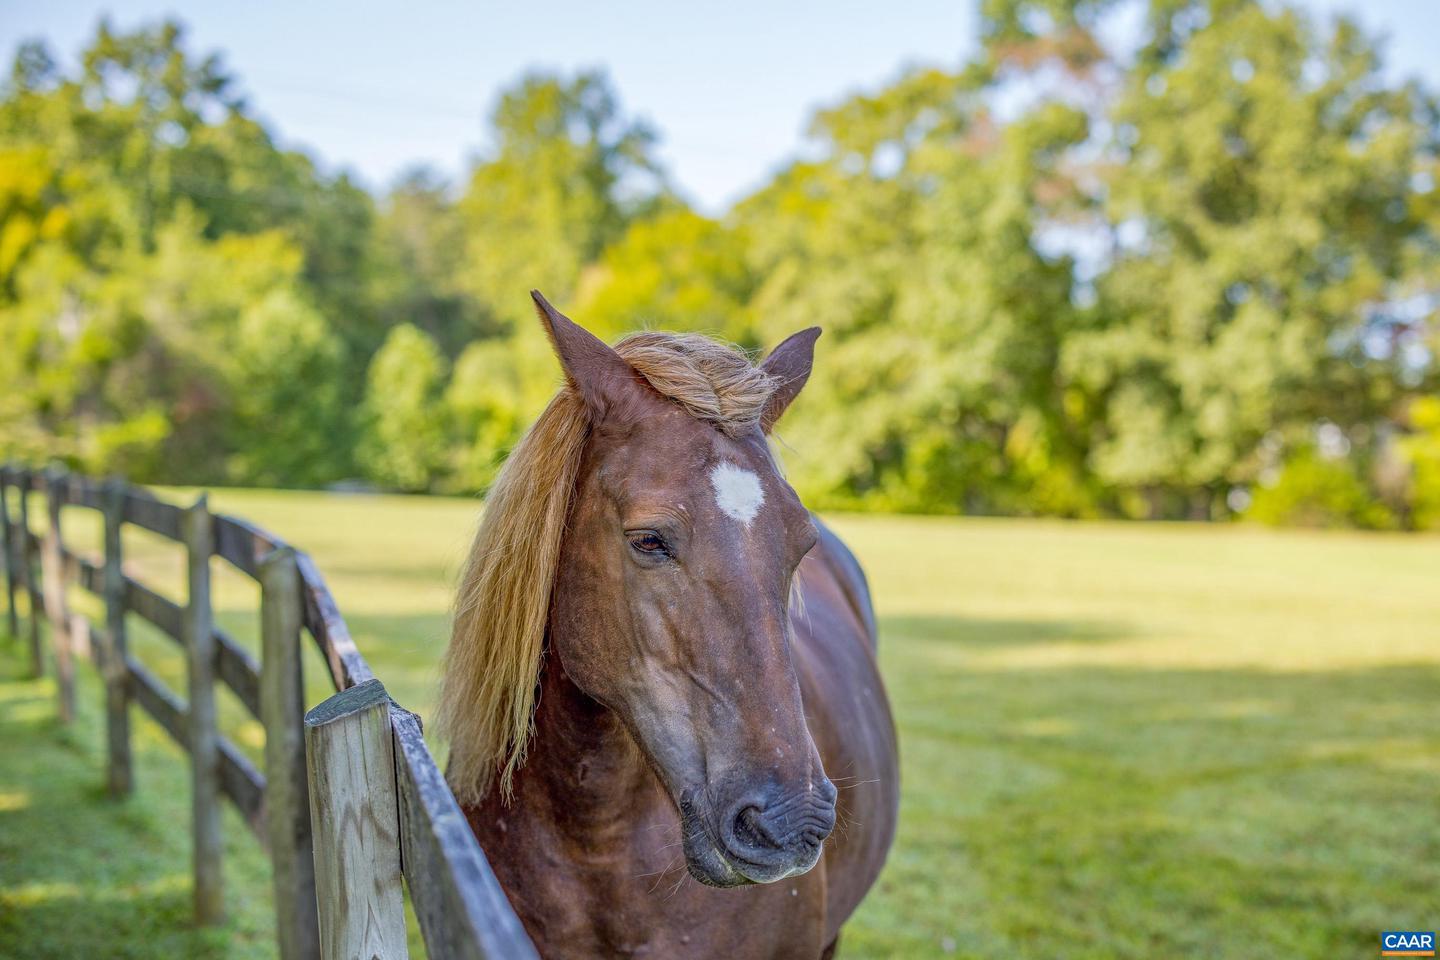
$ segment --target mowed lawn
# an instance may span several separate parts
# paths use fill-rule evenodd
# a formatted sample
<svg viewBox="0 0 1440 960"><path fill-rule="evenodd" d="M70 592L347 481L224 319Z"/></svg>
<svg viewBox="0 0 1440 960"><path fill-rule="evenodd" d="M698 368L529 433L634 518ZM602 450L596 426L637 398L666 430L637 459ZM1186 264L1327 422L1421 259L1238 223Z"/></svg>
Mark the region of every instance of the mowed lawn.
<svg viewBox="0 0 1440 960"><path fill-rule="evenodd" d="M844 932L841 954L852 957L1373 957L1381 931L1440 927L1440 539L1197 526L838 516L830 521L859 554L871 578L882 625L882 661L901 734L904 797L899 838L881 882ZM266 861L237 818L227 813L230 925L201 934L188 928L188 788L182 756L147 719L137 719L139 793L118 806L104 799L99 690L91 668L82 668L82 719L69 731L55 723L52 683L24 679L22 644L0 642L0 956L272 957ZM470 500L224 491L212 494L214 508L251 518L312 553L325 573L365 654L398 701L427 714L445 634L449 589L478 511ZM178 596L179 554L136 532L126 543L142 578ZM228 574L216 582L224 623L253 643L255 588ZM146 661L178 685L176 648L135 626L135 648ZM227 728L252 753L260 735L230 700L221 704ZM67 511L67 539L94 544L99 521ZM324 696L326 683L313 656L307 665L313 702Z"/></svg>

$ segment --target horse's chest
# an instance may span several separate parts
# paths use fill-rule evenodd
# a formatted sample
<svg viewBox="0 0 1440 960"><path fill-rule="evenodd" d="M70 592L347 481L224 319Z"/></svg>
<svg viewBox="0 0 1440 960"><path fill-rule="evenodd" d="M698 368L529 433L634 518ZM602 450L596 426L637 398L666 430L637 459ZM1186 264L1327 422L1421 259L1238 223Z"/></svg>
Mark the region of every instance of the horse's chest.
<svg viewBox="0 0 1440 960"><path fill-rule="evenodd" d="M714 897L730 897L731 903L715 900L706 906L691 897L659 909L647 909L630 902L616 911L600 906L585 912L566 911L564 918L551 912L532 925L528 923L542 957L629 957L744 958L819 957L822 946L823 917L812 903L796 904L788 917L785 911L770 908L778 898L764 897L772 903L761 905L742 891L713 891ZM743 908L736 901L751 901Z"/></svg>
<svg viewBox="0 0 1440 960"><path fill-rule="evenodd" d="M689 877L682 866L648 871L644 863L577 863L572 859L563 875L552 874L544 883L525 882L517 875L506 886L542 957L735 958L818 957L824 945L824 891L822 866L804 876L774 884L721 890L703 886Z"/></svg>

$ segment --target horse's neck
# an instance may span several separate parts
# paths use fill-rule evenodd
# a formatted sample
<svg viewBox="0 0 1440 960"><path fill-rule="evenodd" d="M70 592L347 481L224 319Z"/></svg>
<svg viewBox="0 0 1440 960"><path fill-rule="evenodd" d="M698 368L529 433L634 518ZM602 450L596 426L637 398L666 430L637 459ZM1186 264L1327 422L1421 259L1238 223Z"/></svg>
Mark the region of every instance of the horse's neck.
<svg viewBox="0 0 1440 960"><path fill-rule="evenodd" d="M566 675L552 650L542 675L540 696L535 718L535 732L528 759L516 787L540 795L534 797L571 826L595 839L594 828L624 822L633 816L637 800L656 785L640 751L616 714L581 691Z"/></svg>

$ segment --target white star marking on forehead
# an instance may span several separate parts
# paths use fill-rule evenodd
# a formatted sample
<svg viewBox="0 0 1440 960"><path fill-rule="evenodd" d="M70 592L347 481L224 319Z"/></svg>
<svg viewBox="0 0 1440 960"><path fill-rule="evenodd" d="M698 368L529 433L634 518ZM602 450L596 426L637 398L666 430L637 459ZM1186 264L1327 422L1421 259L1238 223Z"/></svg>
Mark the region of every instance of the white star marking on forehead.
<svg viewBox="0 0 1440 960"><path fill-rule="evenodd" d="M722 462L712 469L710 476L711 483L715 492L717 505L727 515L738 520L747 527L757 514L764 501L764 494L758 477L752 472L728 462Z"/></svg>

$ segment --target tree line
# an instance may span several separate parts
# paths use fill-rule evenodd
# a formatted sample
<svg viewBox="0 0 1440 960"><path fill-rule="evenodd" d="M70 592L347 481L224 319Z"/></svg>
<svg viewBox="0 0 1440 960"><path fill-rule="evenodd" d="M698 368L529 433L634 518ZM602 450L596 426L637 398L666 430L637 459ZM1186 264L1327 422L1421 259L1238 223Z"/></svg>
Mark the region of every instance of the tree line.
<svg viewBox="0 0 1440 960"><path fill-rule="evenodd" d="M1270 522L1393 528L1440 527L1440 160L1440 103L1420 82L1391 80L1373 40L1345 18L1322 24L1287 6L1238 0L1148 0L1134 44L1103 43L1118 0L981 0L979 51L953 69L909 68L884 88L845 97L813 114L807 150L719 218L692 210L657 157L658 132L625 108L604 72L527 74L502 93L488 120L487 145L458 184L420 168L377 196L276 142L219 56L194 55L174 21L124 34L102 23L76 67L65 69L39 41L19 48L0 100L0 454L155 482L319 487L349 481L402 491L484 492L506 452L557 385L558 374L525 295L535 286L607 339L639 327L707 331L757 351L804 325L823 325L816 375L783 427L782 452L791 479L811 504L840 509L1163 518L1252 517Z"/></svg>

